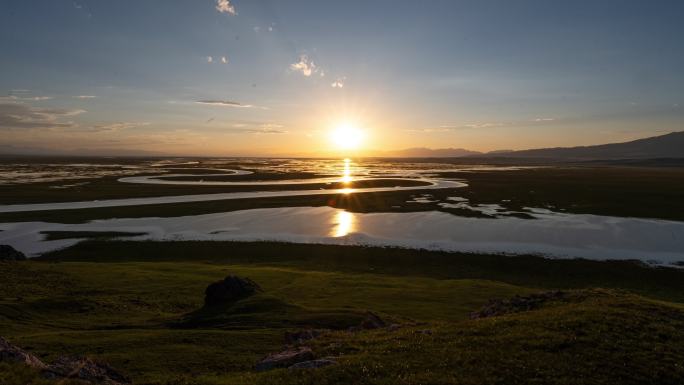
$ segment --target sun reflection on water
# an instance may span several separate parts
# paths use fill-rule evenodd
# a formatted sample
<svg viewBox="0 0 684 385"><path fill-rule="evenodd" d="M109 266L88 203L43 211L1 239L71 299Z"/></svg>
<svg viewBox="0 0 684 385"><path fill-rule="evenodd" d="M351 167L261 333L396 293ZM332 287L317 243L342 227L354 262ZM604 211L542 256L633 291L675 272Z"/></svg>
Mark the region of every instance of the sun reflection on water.
<svg viewBox="0 0 684 385"><path fill-rule="evenodd" d="M353 179L351 175L351 161L348 157L344 159L344 164L343 173L341 181L345 184L349 184Z"/></svg>
<svg viewBox="0 0 684 385"><path fill-rule="evenodd" d="M355 219L354 214L344 211L338 211L333 220L333 224L334 226L331 233L332 237L344 237L350 233L355 231Z"/></svg>

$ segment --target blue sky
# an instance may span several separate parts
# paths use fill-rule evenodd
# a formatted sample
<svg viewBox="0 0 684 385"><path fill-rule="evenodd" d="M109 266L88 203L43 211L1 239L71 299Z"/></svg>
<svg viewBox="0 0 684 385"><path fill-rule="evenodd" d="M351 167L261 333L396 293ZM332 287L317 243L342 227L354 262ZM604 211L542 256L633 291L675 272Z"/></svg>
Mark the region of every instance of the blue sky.
<svg viewBox="0 0 684 385"><path fill-rule="evenodd" d="M681 130L684 122L684 1L455 1L338 1L194 0L190 1L4 0L0 5L0 130L3 148L64 151L137 152L212 155L282 155L323 153L332 150L328 132L342 122L352 122L367 132L366 151L419 147L462 147L481 151L614 142Z"/></svg>

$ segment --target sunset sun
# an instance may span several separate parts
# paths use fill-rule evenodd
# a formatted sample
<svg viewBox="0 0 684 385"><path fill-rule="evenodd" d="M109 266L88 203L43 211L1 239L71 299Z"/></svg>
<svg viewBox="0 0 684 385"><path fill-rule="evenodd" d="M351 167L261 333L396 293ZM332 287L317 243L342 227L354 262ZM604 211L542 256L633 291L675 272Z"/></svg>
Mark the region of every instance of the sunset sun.
<svg viewBox="0 0 684 385"><path fill-rule="evenodd" d="M363 131L355 123L344 122L337 125L331 132L331 141L337 148L345 150L354 150L359 148L362 144L365 136Z"/></svg>

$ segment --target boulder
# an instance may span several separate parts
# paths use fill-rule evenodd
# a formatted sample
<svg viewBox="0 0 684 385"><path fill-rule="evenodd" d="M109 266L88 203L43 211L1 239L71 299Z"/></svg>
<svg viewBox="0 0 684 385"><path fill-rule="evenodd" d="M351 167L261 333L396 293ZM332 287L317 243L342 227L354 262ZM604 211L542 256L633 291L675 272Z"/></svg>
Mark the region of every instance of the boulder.
<svg viewBox="0 0 684 385"><path fill-rule="evenodd" d="M280 368L287 368L301 362L311 361L314 360L314 355L311 349L307 347L301 347L299 348L286 350L281 352L268 355L256 364L255 369L258 371L265 371Z"/></svg>
<svg viewBox="0 0 684 385"><path fill-rule="evenodd" d="M328 366L337 364L337 362L332 360L326 359L317 359L319 360L314 360L301 362L293 365L288 368L290 369L314 369Z"/></svg>
<svg viewBox="0 0 684 385"><path fill-rule="evenodd" d="M25 255L21 252L15 249L9 245L0 245L0 261L22 261L27 259Z"/></svg>
<svg viewBox="0 0 684 385"><path fill-rule="evenodd" d="M259 285L255 282L248 278L244 278L231 275L220 281L215 282L209 285L205 291L205 306L212 306L224 304L229 304L248 297L258 292L262 291Z"/></svg>
<svg viewBox="0 0 684 385"><path fill-rule="evenodd" d="M89 358L83 357L74 357L62 356L44 370L44 377L52 379L59 379L63 378L83 380L93 384L108 385L117 385L132 384L131 380L105 363L97 362Z"/></svg>
<svg viewBox="0 0 684 385"><path fill-rule="evenodd" d="M6 340L0 336L0 362L10 362L21 363L37 369L45 369L47 366L37 357L11 344Z"/></svg>

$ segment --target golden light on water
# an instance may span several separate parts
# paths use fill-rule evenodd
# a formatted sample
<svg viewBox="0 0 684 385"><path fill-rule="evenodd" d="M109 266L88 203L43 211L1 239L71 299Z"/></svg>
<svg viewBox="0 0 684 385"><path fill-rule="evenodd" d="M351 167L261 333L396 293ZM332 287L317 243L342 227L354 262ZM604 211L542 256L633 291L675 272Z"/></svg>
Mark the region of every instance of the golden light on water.
<svg viewBox="0 0 684 385"><path fill-rule="evenodd" d="M351 173L351 160L347 157L344 161L343 175L341 181L346 184L350 183L353 179Z"/></svg>
<svg viewBox="0 0 684 385"><path fill-rule="evenodd" d="M355 231L355 219L354 214L344 211L338 211L333 220L333 227L331 235L334 237L343 237Z"/></svg>

